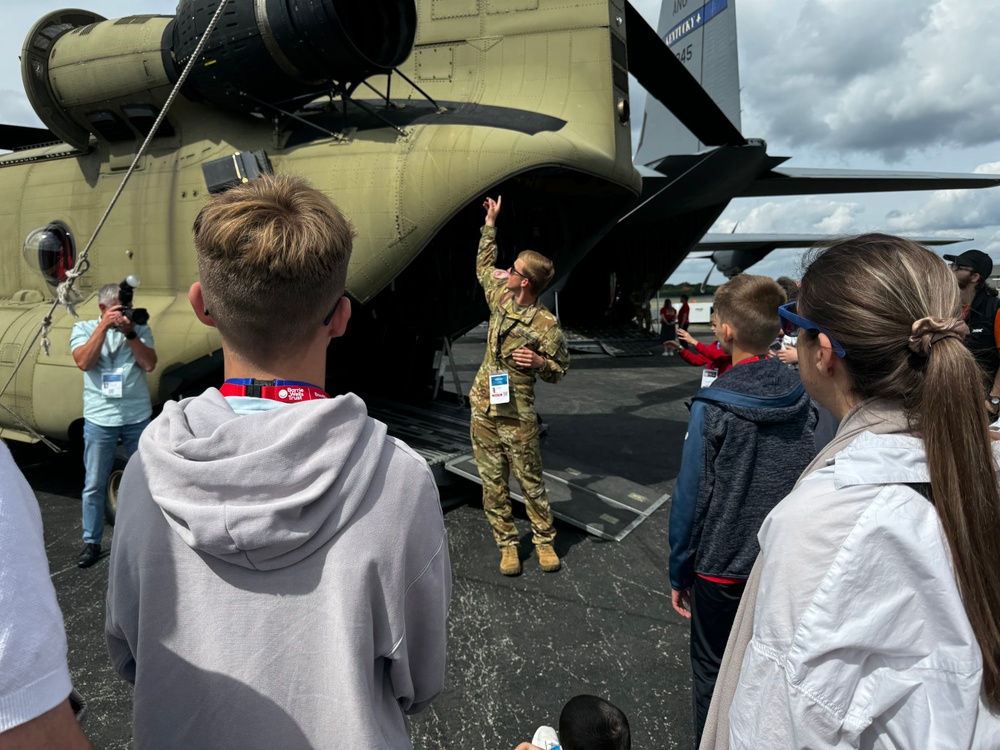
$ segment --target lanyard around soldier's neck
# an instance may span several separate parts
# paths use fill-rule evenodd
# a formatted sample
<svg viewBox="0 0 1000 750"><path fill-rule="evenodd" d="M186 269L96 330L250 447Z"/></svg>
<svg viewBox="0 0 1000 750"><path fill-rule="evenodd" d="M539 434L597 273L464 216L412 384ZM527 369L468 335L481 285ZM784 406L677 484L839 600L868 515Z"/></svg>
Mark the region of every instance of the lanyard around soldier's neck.
<svg viewBox="0 0 1000 750"><path fill-rule="evenodd" d="M330 399L329 395L321 389L309 383L287 380L259 380L252 378L235 378L226 380L219 392L224 396L238 396L262 398L287 403L295 403L312 400Z"/></svg>

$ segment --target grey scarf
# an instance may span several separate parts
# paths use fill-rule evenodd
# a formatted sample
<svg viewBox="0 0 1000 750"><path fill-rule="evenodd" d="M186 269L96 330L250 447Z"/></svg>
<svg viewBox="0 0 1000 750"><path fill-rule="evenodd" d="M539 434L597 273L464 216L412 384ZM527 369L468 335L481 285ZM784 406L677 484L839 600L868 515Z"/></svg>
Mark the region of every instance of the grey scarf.
<svg viewBox="0 0 1000 750"><path fill-rule="evenodd" d="M762 567L762 559L759 555L750 575L728 640L724 657L717 679L699 750L729 750L729 725L728 716L738 684L744 655L752 636L754 614ZM820 452L803 472L796 484L796 488L809 474L834 462L836 455L842 451L862 433L887 434L911 433L910 424L897 403L871 399L854 406L845 416L833 440Z"/></svg>

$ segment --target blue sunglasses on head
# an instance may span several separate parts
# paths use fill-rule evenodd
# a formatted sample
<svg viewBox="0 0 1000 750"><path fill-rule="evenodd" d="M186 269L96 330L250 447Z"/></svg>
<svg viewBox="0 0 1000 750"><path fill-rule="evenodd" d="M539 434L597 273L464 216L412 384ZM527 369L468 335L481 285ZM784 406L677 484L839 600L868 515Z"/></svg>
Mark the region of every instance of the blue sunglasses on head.
<svg viewBox="0 0 1000 750"><path fill-rule="evenodd" d="M829 339L832 349L839 357L843 358L847 355L841 344L835 340L831 334L819 325L795 313L797 303L793 301L779 307L778 312L781 323L782 332L792 336L797 328L817 331L825 334Z"/></svg>

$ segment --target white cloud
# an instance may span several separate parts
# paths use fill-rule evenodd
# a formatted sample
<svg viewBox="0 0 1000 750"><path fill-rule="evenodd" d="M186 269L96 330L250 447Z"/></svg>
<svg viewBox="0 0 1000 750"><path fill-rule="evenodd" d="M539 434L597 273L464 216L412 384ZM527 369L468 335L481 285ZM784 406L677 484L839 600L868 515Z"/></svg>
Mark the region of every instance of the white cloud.
<svg viewBox="0 0 1000 750"><path fill-rule="evenodd" d="M805 196L784 200L773 200L747 209L747 202L734 202L717 221L711 231L720 232L759 233L817 233L840 234L856 231L859 216L864 213L865 207L859 203L838 201L814 196Z"/></svg>
<svg viewBox="0 0 1000 750"><path fill-rule="evenodd" d="M912 151L941 147L966 147L995 142L1000 136L995 124L1000 120L1000 81L992 72L1000 67L1000 46L994 42L995 29L1000 25L1000 3L983 3L972 0L884 0L875 6L867 0L811 0L796 6L774 0L740 3L739 12L742 69L753 74L743 78L744 130L750 134L779 139L791 145L873 153L890 162L900 161ZM787 15L791 7L799 8L797 17Z"/></svg>
<svg viewBox="0 0 1000 750"><path fill-rule="evenodd" d="M936 191L908 212L891 212L886 219L886 226L892 232L931 232L943 230L977 230L1000 223L1000 187L977 190ZM1000 174L1000 161L979 165L976 169L976 173Z"/></svg>

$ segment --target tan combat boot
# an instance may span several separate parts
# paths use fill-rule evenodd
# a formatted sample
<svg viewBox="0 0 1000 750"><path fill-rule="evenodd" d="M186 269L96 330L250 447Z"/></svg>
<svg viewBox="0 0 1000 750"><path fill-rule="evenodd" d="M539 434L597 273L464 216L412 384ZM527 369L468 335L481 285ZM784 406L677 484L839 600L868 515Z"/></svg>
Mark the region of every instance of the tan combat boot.
<svg viewBox="0 0 1000 750"><path fill-rule="evenodd" d="M521 564L516 546L506 546L501 548L502 555L500 565L500 571L503 575L510 576L520 575L521 571Z"/></svg>
<svg viewBox="0 0 1000 750"><path fill-rule="evenodd" d="M546 572L555 572L560 570L561 564L559 557L551 544L541 544L536 547L539 563L542 570Z"/></svg>

